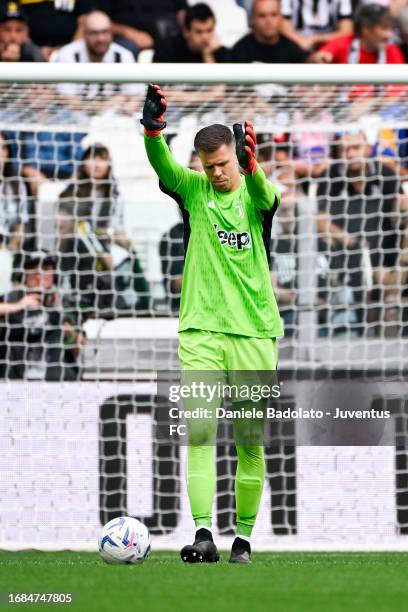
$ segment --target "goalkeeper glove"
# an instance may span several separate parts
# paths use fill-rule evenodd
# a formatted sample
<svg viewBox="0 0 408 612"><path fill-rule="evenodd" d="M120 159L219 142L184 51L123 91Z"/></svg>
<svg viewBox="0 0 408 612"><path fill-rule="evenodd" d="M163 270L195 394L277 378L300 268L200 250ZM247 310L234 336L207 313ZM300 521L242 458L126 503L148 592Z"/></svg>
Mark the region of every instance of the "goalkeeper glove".
<svg viewBox="0 0 408 612"><path fill-rule="evenodd" d="M236 152L239 163L244 173L251 176L257 171L257 163L255 157L255 150L257 142L257 139L251 122L245 122L245 133L243 130L241 124L234 124L233 128L236 144Z"/></svg>
<svg viewBox="0 0 408 612"><path fill-rule="evenodd" d="M158 136L162 130L166 127L166 123L164 120L164 115L167 105L167 101L165 95L157 84L149 84L145 102L143 109L143 117L140 121L144 125L145 133L151 136Z"/></svg>

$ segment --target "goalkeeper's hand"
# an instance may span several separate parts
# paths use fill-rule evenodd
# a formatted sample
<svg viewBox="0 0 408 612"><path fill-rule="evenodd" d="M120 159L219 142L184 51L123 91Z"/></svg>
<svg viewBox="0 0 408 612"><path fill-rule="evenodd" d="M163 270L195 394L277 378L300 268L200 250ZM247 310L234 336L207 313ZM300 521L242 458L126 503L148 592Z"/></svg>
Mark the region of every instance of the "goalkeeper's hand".
<svg viewBox="0 0 408 612"><path fill-rule="evenodd" d="M165 95L158 85L153 84L149 84L143 110L143 117L140 121L144 126L146 133L151 136L157 136L166 127L166 123L164 120L164 115L167 105L167 101Z"/></svg>
<svg viewBox="0 0 408 612"><path fill-rule="evenodd" d="M253 128L253 124L250 122L245 122L244 126L245 128L245 132L240 124L234 124L233 128L236 144L236 152L239 163L244 173L252 176L256 171L258 166L255 157L255 152L257 141L256 135Z"/></svg>

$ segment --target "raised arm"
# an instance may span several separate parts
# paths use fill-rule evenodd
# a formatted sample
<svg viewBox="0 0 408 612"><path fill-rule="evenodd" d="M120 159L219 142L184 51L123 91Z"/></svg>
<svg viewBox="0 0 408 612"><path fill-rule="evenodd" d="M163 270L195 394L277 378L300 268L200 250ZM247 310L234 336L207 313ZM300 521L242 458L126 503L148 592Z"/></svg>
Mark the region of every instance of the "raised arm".
<svg viewBox="0 0 408 612"><path fill-rule="evenodd" d="M245 180L248 191L257 208L264 210L269 210L280 205L280 193L278 187L266 178L265 174L262 168L259 165L253 176L245 175Z"/></svg>
<svg viewBox="0 0 408 612"><path fill-rule="evenodd" d="M184 167L177 162L171 153L161 133L166 126L166 121L164 121L164 115L167 105L165 95L158 85L149 84L147 94L143 110L143 117L141 121L145 129L145 147L149 161L158 176L166 188L183 196L188 189L187 183L196 173Z"/></svg>
<svg viewBox="0 0 408 612"><path fill-rule="evenodd" d="M236 142L236 147L237 157L245 176L245 180L248 191L257 208L264 210L269 210L280 205L280 193L277 187L267 179L264 172L257 162L255 156L255 150L257 141L253 126L251 122L245 122L245 133L240 124L234 124L233 128Z"/></svg>

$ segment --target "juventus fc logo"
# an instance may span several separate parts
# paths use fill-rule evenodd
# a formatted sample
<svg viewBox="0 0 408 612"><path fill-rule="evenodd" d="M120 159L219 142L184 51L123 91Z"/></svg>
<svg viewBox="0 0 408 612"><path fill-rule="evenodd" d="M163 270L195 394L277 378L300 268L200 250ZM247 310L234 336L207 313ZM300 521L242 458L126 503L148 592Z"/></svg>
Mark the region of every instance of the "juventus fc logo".
<svg viewBox="0 0 408 612"><path fill-rule="evenodd" d="M235 206L234 208L236 209L237 215L239 219L242 219L244 216L244 210L241 202L239 201Z"/></svg>

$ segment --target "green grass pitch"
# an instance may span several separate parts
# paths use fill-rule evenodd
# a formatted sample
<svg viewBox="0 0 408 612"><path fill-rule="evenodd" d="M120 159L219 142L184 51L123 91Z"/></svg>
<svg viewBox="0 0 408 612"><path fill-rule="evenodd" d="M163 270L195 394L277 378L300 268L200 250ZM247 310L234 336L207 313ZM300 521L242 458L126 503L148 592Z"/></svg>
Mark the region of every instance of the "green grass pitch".
<svg viewBox="0 0 408 612"><path fill-rule="evenodd" d="M181 562L177 553L153 552L143 566L110 566L101 561L97 554L65 552L53 553L28 551L13 553L0 551L0 592L72 592L74 597L73 605L0 605L0 610L35 609L46 608L74 610L78 612L151 612L188 612L315 612L395 612L408 610L408 553L254 553L252 565L236 566L227 563L228 553L222 553L222 562L216 565L186 565Z"/></svg>

